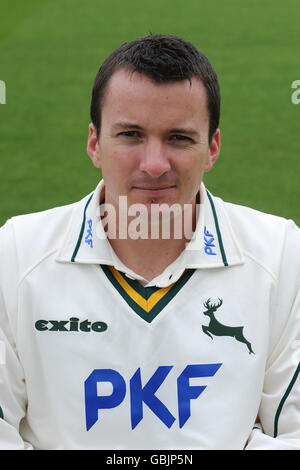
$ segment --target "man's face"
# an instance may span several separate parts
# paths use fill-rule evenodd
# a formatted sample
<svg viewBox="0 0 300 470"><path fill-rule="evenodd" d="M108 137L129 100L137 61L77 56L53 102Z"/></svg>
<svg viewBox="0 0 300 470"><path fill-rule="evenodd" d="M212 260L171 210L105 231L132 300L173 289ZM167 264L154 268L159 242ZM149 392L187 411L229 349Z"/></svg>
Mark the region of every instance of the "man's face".
<svg viewBox="0 0 300 470"><path fill-rule="evenodd" d="M108 85L101 112L101 129L98 141L94 127L91 123L88 144L88 152L95 166L102 169L105 186L105 202L118 207L119 196L127 196L127 206L137 203L145 204L150 211L150 204L159 204L166 203L170 206L175 203L182 205L193 202L205 172L210 170L219 153L219 130L217 130L210 144L208 140L209 124L205 88L199 79L193 77L191 85L188 80L158 85L147 77L136 72L132 74L122 68L112 75Z"/></svg>

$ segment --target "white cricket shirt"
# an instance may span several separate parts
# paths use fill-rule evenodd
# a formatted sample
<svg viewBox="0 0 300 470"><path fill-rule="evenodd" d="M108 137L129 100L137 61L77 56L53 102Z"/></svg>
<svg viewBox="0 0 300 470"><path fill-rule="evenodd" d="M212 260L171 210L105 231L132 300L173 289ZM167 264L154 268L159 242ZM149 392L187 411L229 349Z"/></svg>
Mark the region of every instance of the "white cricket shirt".
<svg viewBox="0 0 300 470"><path fill-rule="evenodd" d="M95 191L78 203L38 213L12 218L0 231L0 343L5 350L5 360L0 361L0 449L300 449L300 388L299 383L300 297L300 233L293 222L247 208L227 203L211 195L202 184L200 191L201 206L194 238L175 262L149 283L142 285L137 274L126 268L114 254L105 237L98 213L100 191L104 187L101 181Z"/></svg>

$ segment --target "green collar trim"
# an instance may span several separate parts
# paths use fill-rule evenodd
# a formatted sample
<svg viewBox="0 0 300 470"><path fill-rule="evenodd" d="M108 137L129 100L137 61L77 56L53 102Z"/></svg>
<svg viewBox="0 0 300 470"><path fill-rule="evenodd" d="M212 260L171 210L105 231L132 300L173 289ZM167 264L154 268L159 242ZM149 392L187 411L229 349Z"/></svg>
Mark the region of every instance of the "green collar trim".
<svg viewBox="0 0 300 470"><path fill-rule="evenodd" d="M91 194L85 206L83 215L83 219L80 232L79 235L74 251L71 258L71 262L75 262L75 259L79 249L82 239L84 231L86 218L86 211L89 204L92 198L93 194Z"/></svg>
<svg viewBox="0 0 300 470"><path fill-rule="evenodd" d="M178 281L174 283L170 289L159 299L149 311L146 311L124 288L116 278L110 269L107 265L100 265L104 273L108 279L127 303L142 319L149 323L151 323L154 319L183 287L195 271L195 269L189 269L185 271ZM155 293L164 289L165 288L153 287L144 287L141 283L136 280L129 279L125 274L118 272L129 286L144 299L147 300Z"/></svg>

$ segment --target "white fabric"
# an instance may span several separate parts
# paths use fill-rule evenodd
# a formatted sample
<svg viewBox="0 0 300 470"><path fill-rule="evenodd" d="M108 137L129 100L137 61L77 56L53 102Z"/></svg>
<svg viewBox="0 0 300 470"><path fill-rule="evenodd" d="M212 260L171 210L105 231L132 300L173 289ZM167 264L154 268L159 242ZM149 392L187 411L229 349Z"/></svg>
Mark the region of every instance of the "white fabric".
<svg viewBox="0 0 300 470"><path fill-rule="evenodd" d="M201 185L201 205L195 238L175 262L145 286L167 287L174 283L186 269L196 269L184 285L151 322L145 321L123 298L99 265L111 265L135 279L140 277L120 263L107 240L96 237L96 230L102 230L97 213L101 182L87 205L90 195L76 204L11 219L0 230L0 340L5 346L5 361L0 362L0 406L4 417L0 421L0 449L300 449L300 397L299 364L300 316L300 231L293 222L247 208L227 203L206 193L205 186ZM206 313L209 305L216 305L214 316L223 326L214 327ZM92 230L93 247L85 241L88 229ZM92 330L101 324L107 324L107 330ZM87 417L96 419L88 430ZM233 335L229 327L241 329ZM110 407L105 408L105 395Z"/></svg>

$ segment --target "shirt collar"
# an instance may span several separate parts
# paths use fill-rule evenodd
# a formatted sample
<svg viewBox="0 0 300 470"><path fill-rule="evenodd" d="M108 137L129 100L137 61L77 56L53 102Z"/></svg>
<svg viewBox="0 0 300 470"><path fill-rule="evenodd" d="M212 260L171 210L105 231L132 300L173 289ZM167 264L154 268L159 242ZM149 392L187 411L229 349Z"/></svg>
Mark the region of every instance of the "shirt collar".
<svg viewBox="0 0 300 470"><path fill-rule="evenodd" d="M220 199L211 195L202 182L200 189L200 204L198 208L198 217L195 231L192 238L178 258L164 270L164 272L145 285L152 286L165 287L177 281L185 269L196 269L223 268L244 263L244 258L227 216L224 202ZM99 202L103 197L104 183L102 179L94 191L76 204L72 216L64 241L57 257L57 261L64 262L87 264L101 264L114 266L118 270L124 272L127 276L142 281L146 280L128 268L122 263L113 250L107 238L100 219Z"/></svg>

